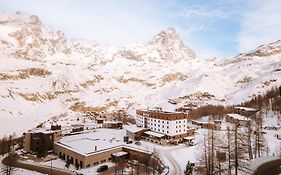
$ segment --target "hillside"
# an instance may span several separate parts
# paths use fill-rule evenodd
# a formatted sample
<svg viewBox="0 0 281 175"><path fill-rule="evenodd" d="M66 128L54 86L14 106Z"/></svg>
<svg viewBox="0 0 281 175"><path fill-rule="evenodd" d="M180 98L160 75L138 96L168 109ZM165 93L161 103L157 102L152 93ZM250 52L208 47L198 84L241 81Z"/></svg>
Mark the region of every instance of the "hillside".
<svg viewBox="0 0 281 175"><path fill-rule="evenodd" d="M26 130L36 126L40 123L49 120L54 120L59 116L63 116L65 121L72 120L76 115L81 116L84 111L101 112L111 112L117 110L125 110L134 115L134 109L160 106L169 111L186 104L200 105L208 103L217 104L236 104L251 98L256 94L262 93L274 86L281 85L281 41L259 47L251 52L242 54L236 57L225 60L214 59L209 61L197 58L195 53L183 43L176 31L171 28L155 35L151 40L144 44L136 44L119 48L103 46L94 41L78 40L68 38L63 32L55 30L43 24L38 17L20 12L9 14L0 12L0 112L1 122L0 135L10 134L14 131L19 134Z"/></svg>

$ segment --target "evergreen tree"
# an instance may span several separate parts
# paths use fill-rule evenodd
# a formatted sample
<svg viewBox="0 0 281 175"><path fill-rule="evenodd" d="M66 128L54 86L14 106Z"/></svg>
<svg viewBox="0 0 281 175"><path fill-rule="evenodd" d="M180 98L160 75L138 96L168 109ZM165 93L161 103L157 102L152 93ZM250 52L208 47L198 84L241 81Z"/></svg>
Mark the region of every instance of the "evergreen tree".
<svg viewBox="0 0 281 175"><path fill-rule="evenodd" d="M195 165L196 164L189 162L191 161L188 161L186 167L185 172L184 170L184 175L192 175L193 169Z"/></svg>

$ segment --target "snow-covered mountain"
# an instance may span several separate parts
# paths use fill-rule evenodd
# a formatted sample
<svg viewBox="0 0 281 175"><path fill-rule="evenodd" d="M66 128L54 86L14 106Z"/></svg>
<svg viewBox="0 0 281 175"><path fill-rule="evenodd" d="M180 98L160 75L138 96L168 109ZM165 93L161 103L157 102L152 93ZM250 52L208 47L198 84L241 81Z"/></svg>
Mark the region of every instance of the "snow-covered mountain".
<svg viewBox="0 0 281 175"><path fill-rule="evenodd" d="M44 25L37 16L27 14L20 12L11 15L1 11L0 16L0 110L1 125L0 131L2 135L14 132L20 133L37 125L41 122L49 120L55 121L60 116L64 116L64 121L85 111L93 111L97 112L123 109L134 115L134 109L159 106L165 109L172 110L183 105L200 105L208 103L223 104L236 104L248 99L273 87L281 85L281 41L262 46L249 53L242 54L236 57L225 60L214 59L210 60L197 59L194 52L183 44L179 36L173 28L156 34L147 44L136 44L119 48L103 46L94 41L76 40L67 38L63 33Z"/></svg>

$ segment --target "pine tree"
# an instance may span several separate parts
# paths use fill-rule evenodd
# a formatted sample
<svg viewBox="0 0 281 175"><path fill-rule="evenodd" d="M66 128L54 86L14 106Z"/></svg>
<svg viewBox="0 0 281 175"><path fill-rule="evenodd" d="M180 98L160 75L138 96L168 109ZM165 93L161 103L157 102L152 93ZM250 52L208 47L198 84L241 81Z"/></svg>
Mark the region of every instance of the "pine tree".
<svg viewBox="0 0 281 175"><path fill-rule="evenodd" d="M195 164L190 162L191 161L188 161L186 167L185 172L184 170L184 175L192 175L194 166L195 166Z"/></svg>

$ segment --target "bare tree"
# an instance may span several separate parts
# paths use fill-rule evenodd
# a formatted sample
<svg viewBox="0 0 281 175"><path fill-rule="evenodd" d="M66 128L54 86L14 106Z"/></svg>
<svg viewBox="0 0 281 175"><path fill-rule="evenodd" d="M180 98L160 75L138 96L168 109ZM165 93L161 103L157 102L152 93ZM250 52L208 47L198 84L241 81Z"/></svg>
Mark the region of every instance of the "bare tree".
<svg viewBox="0 0 281 175"><path fill-rule="evenodd" d="M238 133L237 128L238 128L236 124L235 129L235 141L234 139L235 143L235 175L239 174L238 173L238 149L237 134L238 134L237 131Z"/></svg>
<svg viewBox="0 0 281 175"><path fill-rule="evenodd" d="M204 153L205 163L206 175L209 175L209 165L208 161L207 148L206 134L204 132Z"/></svg>
<svg viewBox="0 0 281 175"><path fill-rule="evenodd" d="M230 130L228 126L227 128L227 132L228 144L227 149L228 147L228 175L231 175L231 139Z"/></svg>
<svg viewBox="0 0 281 175"><path fill-rule="evenodd" d="M252 147L251 144L252 146L251 138L252 128L251 130L251 126L249 123L248 128L248 148L249 160L253 159L252 151Z"/></svg>

